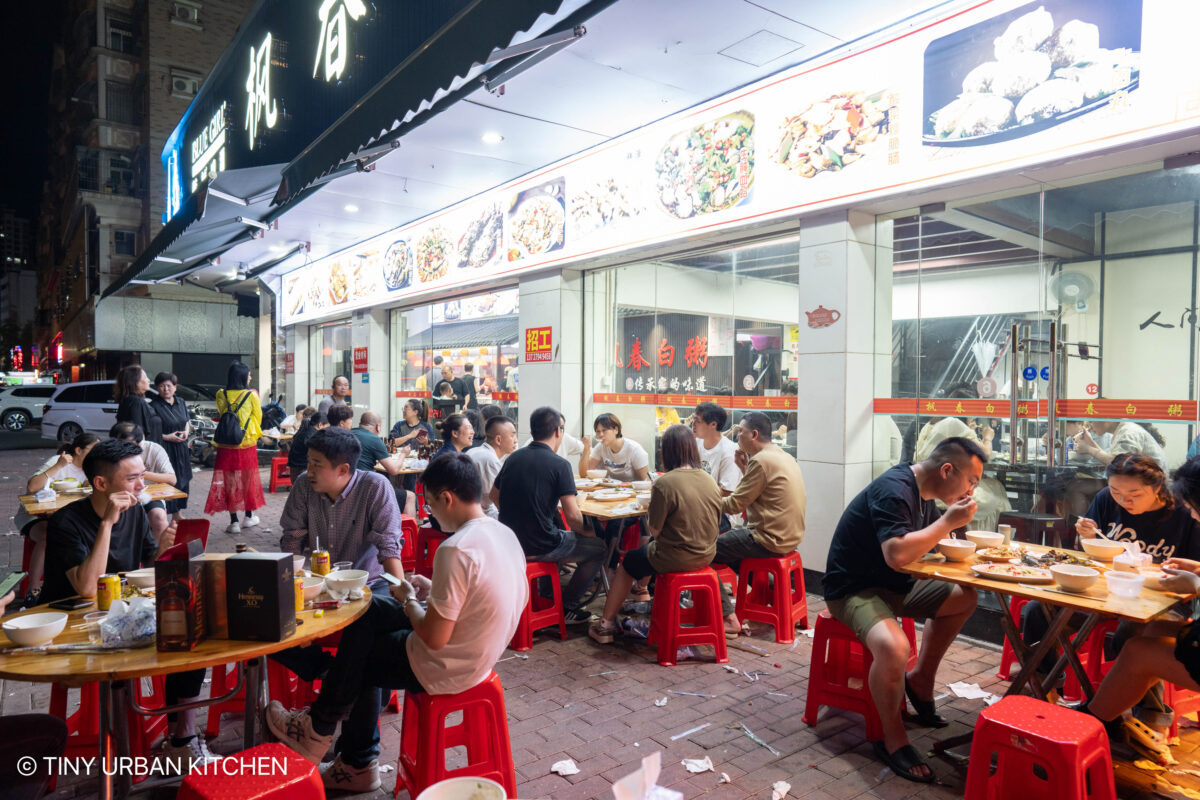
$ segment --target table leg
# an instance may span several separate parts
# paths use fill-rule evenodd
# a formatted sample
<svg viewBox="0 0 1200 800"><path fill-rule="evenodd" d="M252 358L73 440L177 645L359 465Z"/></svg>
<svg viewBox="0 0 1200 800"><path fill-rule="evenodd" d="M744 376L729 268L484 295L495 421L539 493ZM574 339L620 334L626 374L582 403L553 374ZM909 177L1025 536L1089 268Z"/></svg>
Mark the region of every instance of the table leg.
<svg viewBox="0 0 1200 800"><path fill-rule="evenodd" d="M132 788L132 773L130 757L130 744L128 718L126 711L127 699L129 692L129 684L125 679L109 683L112 736L117 756L122 766L117 772L114 796L119 800L128 797Z"/></svg>
<svg viewBox="0 0 1200 800"><path fill-rule="evenodd" d="M249 749L258 744L257 727L260 721L260 715L266 706L264 678L265 672L265 657L258 657L248 660L245 664L246 684L245 688L244 735L244 749Z"/></svg>
<svg viewBox="0 0 1200 800"><path fill-rule="evenodd" d="M113 800L113 789L112 772L115 767L115 743L111 724L112 714L112 698L109 681L100 681L98 687L99 713L98 728L99 783L98 792L99 800Z"/></svg>
<svg viewBox="0 0 1200 800"><path fill-rule="evenodd" d="M1020 660L1022 666L1018 676L1014 679L1005 695L1021 693L1027 685L1031 687L1035 697L1045 700L1049 699L1045 686L1037 677L1036 672L1038 666L1042 661L1059 643L1059 638L1075 611L1067 607L1063 607L1055 613L1044 637L1030 652L1026 649L1027 660ZM1016 642L1020 641L1020 635L1011 619L1007 619L1006 633L1014 644L1014 651L1016 651ZM1047 605L1042 605L1043 609L1048 610Z"/></svg>
<svg viewBox="0 0 1200 800"><path fill-rule="evenodd" d="M1089 614L1081 627L1074 637L1068 635L1065 630L1058 632L1058 645L1062 648L1063 653L1047 677L1047 683L1052 686L1068 665L1072 668L1088 700L1094 696L1095 690L1091 683L1090 679L1078 658L1078 648L1085 644L1091 633L1100 620L1100 614Z"/></svg>

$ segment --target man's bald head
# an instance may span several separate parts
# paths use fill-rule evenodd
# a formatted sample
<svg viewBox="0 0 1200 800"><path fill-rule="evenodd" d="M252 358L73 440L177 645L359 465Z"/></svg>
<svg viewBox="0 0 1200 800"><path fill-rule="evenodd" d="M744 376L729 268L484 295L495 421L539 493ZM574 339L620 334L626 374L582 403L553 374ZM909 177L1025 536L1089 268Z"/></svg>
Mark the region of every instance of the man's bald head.
<svg viewBox="0 0 1200 800"><path fill-rule="evenodd" d="M381 418L377 413L370 411L365 411L360 418L360 426L365 427L378 428L381 424Z"/></svg>

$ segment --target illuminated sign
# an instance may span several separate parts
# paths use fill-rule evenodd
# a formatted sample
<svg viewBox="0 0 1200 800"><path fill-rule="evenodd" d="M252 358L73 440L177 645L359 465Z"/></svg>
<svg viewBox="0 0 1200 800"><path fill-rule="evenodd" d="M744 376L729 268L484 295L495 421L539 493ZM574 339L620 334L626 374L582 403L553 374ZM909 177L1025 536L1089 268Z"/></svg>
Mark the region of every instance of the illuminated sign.
<svg viewBox="0 0 1200 800"><path fill-rule="evenodd" d="M228 104L222 103L210 119L209 123L199 131L189 144L191 171L191 192L196 191L200 184L215 178L226 166L227 120L226 116ZM178 209L178 202L173 208L168 201L168 214L173 215Z"/></svg>
<svg viewBox="0 0 1200 800"><path fill-rule="evenodd" d="M349 43L349 33L347 15L357 22L366 12L366 6L359 0L324 0L317 13L322 26L317 45L317 52L312 76L316 78L323 65L325 81L339 80L344 72L347 62Z"/></svg>
<svg viewBox="0 0 1200 800"><path fill-rule="evenodd" d="M164 217L164 222L174 216L179 210L181 206L183 193L179 161L179 150L172 150L169 155L166 170L167 180L166 209Z"/></svg>
<svg viewBox="0 0 1200 800"><path fill-rule="evenodd" d="M245 84L247 103L244 127L248 134L250 150L255 149L260 123L266 128L274 128L277 121L277 108L270 91L270 63L272 47L272 35L268 32L259 48L250 47L249 69Z"/></svg>

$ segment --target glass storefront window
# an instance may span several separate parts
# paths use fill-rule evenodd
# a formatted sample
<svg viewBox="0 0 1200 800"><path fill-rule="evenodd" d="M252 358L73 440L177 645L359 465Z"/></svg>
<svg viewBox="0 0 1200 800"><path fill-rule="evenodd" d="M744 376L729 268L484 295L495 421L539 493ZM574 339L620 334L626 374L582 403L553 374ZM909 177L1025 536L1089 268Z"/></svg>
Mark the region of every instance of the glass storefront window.
<svg viewBox="0 0 1200 800"><path fill-rule="evenodd" d="M353 355L351 322L345 319L327 323L310 329L310 364L312 365L314 394L317 401L329 393L334 378L340 376L352 377Z"/></svg>
<svg viewBox="0 0 1200 800"><path fill-rule="evenodd" d="M593 272L585 276L585 375L584 420L568 420L568 432L592 434L592 421L601 413L612 412L621 420L624 435L644 446L657 466L657 439L670 424L686 421L699 400L714 400L730 412L730 428L750 408L765 410L775 422L779 443L795 455L796 352L799 310L797 238L791 237Z"/></svg>

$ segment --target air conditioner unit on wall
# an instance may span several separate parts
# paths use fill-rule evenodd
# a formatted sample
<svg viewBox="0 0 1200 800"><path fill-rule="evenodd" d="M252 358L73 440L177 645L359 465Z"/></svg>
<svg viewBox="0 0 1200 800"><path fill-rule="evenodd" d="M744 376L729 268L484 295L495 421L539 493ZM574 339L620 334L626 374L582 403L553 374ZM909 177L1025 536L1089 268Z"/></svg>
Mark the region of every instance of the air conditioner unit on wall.
<svg viewBox="0 0 1200 800"><path fill-rule="evenodd" d="M194 24L199 24L199 16L200 8L189 4L176 2L173 6L172 13L173 19L182 22Z"/></svg>
<svg viewBox="0 0 1200 800"><path fill-rule="evenodd" d="M176 96L185 97L193 97L199 92L200 82L199 78L177 74L171 74L171 94Z"/></svg>

